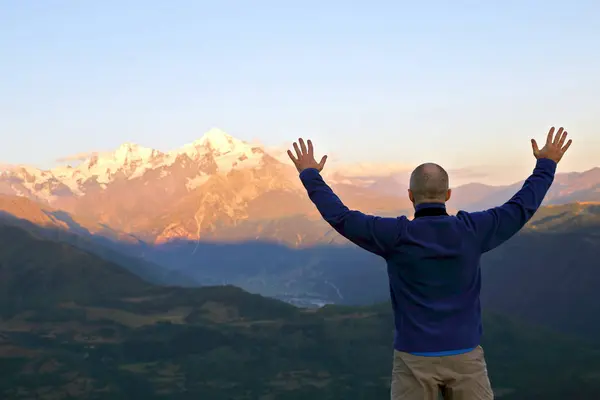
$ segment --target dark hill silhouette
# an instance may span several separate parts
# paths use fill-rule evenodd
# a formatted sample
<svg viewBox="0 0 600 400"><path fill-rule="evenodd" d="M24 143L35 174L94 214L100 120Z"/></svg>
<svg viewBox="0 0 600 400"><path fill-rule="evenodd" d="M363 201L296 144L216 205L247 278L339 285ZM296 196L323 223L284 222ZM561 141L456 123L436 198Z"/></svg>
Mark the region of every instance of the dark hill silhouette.
<svg viewBox="0 0 600 400"><path fill-rule="evenodd" d="M121 295L133 295L142 293L149 286L137 276L117 264L107 262L67 243L51 241L15 226L0 225L0 289L3 316L11 315L32 307L41 307L75 299L83 303L88 303L100 298L110 298Z"/></svg>
<svg viewBox="0 0 600 400"><path fill-rule="evenodd" d="M86 251L90 252L124 267L135 274L142 277L150 282L159 283L165 281L163 268L149 261L145 261L140 257L128 255L126 251L119 250L124 246L132 246L130 241L123 242L98 234L94 234L74 220L69 214L58 211L47 212L43 210L43 214L38 214L42 220L33 219L37 224L26 218L21 218L0 209L0 224L18 227L27 231L38 237L67 243ZM67 229L61 223L66 223Z"/></svg>

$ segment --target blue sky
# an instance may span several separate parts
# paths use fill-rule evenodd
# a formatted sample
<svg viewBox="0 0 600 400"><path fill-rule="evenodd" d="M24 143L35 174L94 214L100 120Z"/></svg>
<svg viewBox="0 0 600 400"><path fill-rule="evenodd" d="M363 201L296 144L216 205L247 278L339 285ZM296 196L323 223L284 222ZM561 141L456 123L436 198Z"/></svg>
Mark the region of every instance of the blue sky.
<svg viewBox="0 0 600 400"><path fill-rule="evenodd" d="M590 1L359 1L134 1L0 0L0 162L51 166L56 159L76 153L113 149L126 140L163 150L172 149L198 138L204 131L216 126L243 140L259 139L267 145L278 145L301 136L312 137L317 147L346 162L379 161L413 164L434 160L452 168L509 165L514 169L531 169L529 137L542 139L551 124L567 126L576 142L560 169L581 171L600 164L599 105L600 81L600 2Z"/></svg>

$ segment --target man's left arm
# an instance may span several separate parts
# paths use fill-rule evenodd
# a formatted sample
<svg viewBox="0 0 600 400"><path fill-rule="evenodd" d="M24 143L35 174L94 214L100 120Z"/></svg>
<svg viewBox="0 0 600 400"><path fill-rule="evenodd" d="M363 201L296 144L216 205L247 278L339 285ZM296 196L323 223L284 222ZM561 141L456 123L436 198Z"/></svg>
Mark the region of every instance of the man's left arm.
<svg viewBox="0 0 600 400"><path fill-rule="evenodd" d="M340 234L352 242L366 250L381 256L385 257L397 242L400 231L399 227L400 223L400 218L385 218L363 214L359 211L351 210L343 204L339 198L325 182L317 169L313 168L306 168L300 174L300 178L309 195L310 200L314 203L324 220L328 223Z"/></svg>

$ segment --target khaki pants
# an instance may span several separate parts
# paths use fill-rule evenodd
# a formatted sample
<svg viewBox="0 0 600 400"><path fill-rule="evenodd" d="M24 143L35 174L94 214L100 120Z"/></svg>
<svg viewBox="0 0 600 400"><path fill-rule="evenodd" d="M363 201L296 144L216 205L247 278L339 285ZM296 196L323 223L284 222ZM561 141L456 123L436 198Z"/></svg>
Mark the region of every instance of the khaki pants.
<svg viewBox="0 0 600 400"><path fill-rule="evenodd" d="M486 364L482 347L479 346L471 352L455 355L436 357L429 357L417 356L402 352L394 351L391 393L391 400L438 400L441 394L445 400L490 400L494 398L487 372Z"/></svg>

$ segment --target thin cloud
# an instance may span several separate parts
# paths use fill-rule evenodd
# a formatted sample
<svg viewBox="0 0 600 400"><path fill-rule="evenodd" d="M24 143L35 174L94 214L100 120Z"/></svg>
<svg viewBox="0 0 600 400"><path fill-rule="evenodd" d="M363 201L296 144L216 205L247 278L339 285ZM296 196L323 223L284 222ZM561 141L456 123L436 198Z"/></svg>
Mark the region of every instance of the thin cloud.
<svg viewBox="0 0 600 400"><path fill-rule="evenodd" d="M406 173L411 168L407 165L396 163L362 163L340 163L335 166L335 171L345 176L358 177L380 177Z"/></svg>
<svg viewBox="0 0 600 400"><path fill-rule="evenodd" d="M92 157L93 156L98 154L98 152L81 152L83 153L79 153L62 157L57 159L56 162L61 164L65 163L74 162L81 162L86 160Z"/></svg>
<svg viewBox="0 0 600 400"><path fill-rule="evenodd" d="M452 169L448 171L448 174L455 178L462 179L484 179L490 177L490 167L464 167L462 168Z"/></svg>
<svg viewBox="0 0 600 400"><path fill-rule="evenodd" d="M267 153L279 161L286 163L290 161L287 154L287 150L292 148L293 142L284 143L277 145L268 146L264 144L258 140L255 140L251 143L262 148Z"/></svg>

